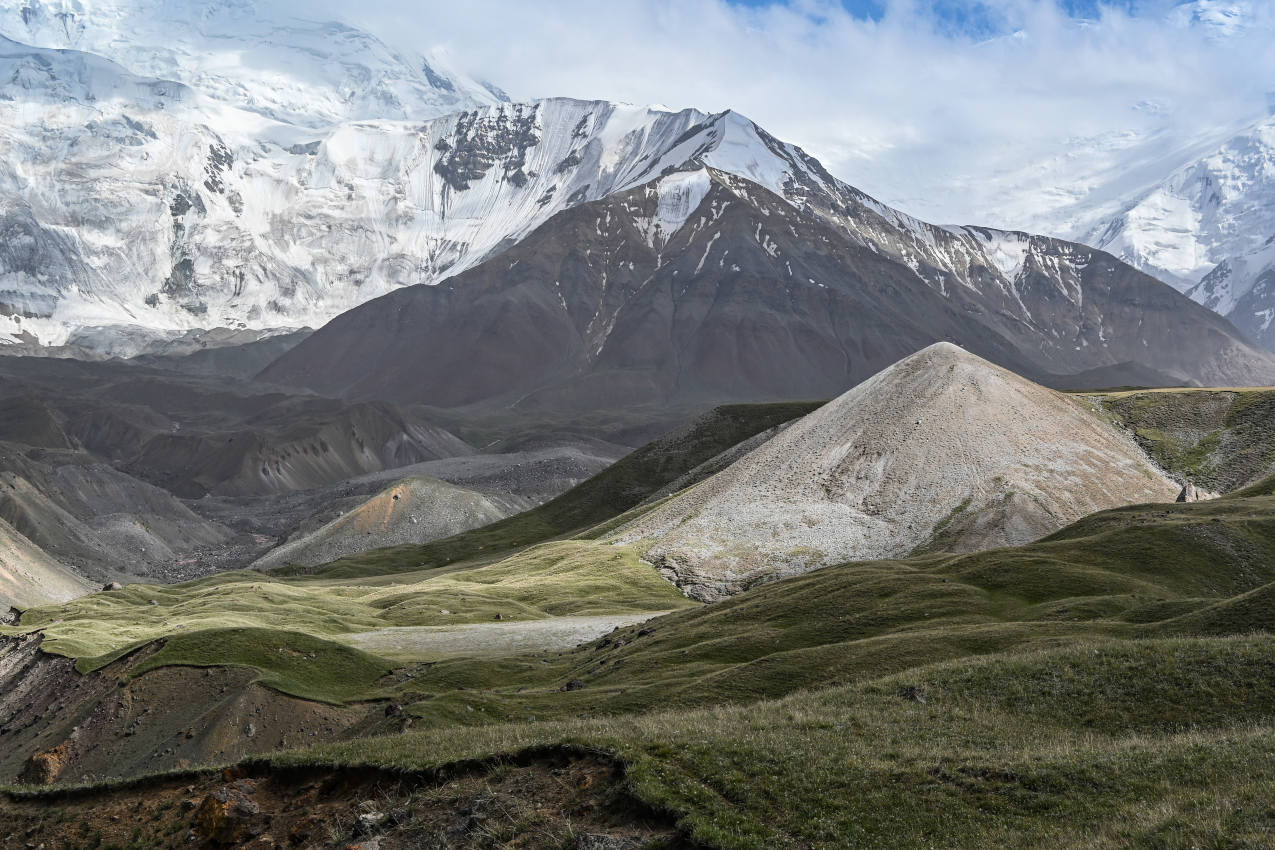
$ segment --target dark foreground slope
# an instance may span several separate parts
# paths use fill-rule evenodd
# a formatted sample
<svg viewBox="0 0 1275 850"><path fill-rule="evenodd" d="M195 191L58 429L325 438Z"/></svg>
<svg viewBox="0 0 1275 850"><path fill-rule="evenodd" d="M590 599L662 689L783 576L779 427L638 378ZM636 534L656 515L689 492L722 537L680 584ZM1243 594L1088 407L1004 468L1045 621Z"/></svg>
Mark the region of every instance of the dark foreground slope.
<svg viewBox="0 0 1275 850"><path fill-rule="evenodd" d="M587 752L615 761L621 773L592 775L638 810L592 801L579 830L728 847L1113 847L1263 846L1272 824L1266 790L1275 778L1275 666L1268 598L1275 579L1275 484L1267 483L1212 502L1127 508L1096 515L1034 545L963 556L941 555L830 567L631 627L573 651L501 658L456 658L402 666L380 677L384 663L364 658L367 675L322 676L352 662L332 641L294 644L294 652L257 651L260 641L209 643L197 657L198 634L185 637L170 666L145 658L124 679L133 691L199 662L225 688L225 665L248 665L263 692L322 695L351 721L347 741L274 756L240 792L260 800L258 811L291 828L294 814L277 798L312 790L304 802L327 828L315 846L344 846L370 830L390 849L450 840L454 846L479 847L492 839L468 828L476 801L455 791L481 779L506 811L546 811L541 821L489 816L504 838L535 845L553 828L558 846L590 846L562 830L561 797L527 773L580 777ZM28 822L48 837L68 821L77 830L136 805L135 839L156 847L202 834L195 811L148 805L152 791L175 804L179 794L162 782L37 801L64 814ZM407 770L402 784L386 783L370 809L402 813L358 827L368 773L347 764ZM265 750L279 742L275 708L248 715ZM119 720L139 730L124 742L153 735L157 720L138 706ZM196 803L226 782L199 775L179 780ZM157 753L148 770L173 764L154 737L127 746ZM31 815L29 797L0 803L0 819ZM57 625L38 615L51 637L74 625L77 614ZM24 730L9 728L14 749L29 747ZM256 604L246 586L235 598L246 608ZM453 809L456 821L439 820L438 806ZM275 598L291 585L269 581ZM115 692L118 670L102 682ZM317 723L293 708L288 717Z"/></svg>

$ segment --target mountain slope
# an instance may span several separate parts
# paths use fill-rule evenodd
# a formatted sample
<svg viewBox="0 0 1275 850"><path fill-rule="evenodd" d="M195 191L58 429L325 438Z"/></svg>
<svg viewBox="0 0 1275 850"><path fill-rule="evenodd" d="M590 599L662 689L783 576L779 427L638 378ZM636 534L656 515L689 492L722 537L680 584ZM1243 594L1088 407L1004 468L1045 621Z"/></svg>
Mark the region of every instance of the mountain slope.
<svg viewBox="0 0 1275 850"><path fill-rule="evenodd" d="M713 600L767 580L841 561L905 556L917 548L967 551L1027 543L1095 511L1136 502L1173 501L1181 487L1158 470L1127 436L1106 423L1083 402L1043 388L946 343L938 343L889 367L795 424L720 473L621 527L610 539L635 546L692 597Z"/></svg>
<svg viewBox="0 0 1275 850"><path fill-rule="evenodd" d="M1120 392L1091 396L1107 413L1121 423L1164 470L1211 492L1228 493L1275 475L1275 390L1240 390L1198 389L1194 390Z"/></svg>
<svg viewBox="0 0 1275 850"><path fill-rule="evenodd" d="M0 606L24 608L64 602L92 591L93 586L46 554L6 522L0 518Z"/></svg>
<svg viewBox="0 0 1275 850"><path fill-rule="evenodd" d="M1239 132L1212 151L1176 169L1158 185L1128 201L1121 212L1095 225L1082 239L1166 281L1204 305L1229 319L1243 332L1269 349L1275 348L1275 333L1271 327L1275 311L1275 180L1275 116L1268 116Z"/></svg>
<svg viewBox="0 0 1275 850"><path fill-rule="evenodd" d="M818 403L791 403L734 405L719 407L633 451L557 497L504 520L422 546L368 552L338 561L318 571L323 577L345 577L408 572L426 567L431 569L473 559L505 554L555 538L584 532L604 525L645 501L662 496L665 489L682 481L684 487L707 476L715 459L730 454L741 444L764 441L791 421L818 407Z"/></svg>
<svg viewBox="0 0 1275 850"><path fill-rule="evenodd" d="M1231 320L1236 327L1269 350L1275 350L1275 235L1261 246L1247 253L1223 260L1196 285L1187 292L1188 296ZM1275 201L1273 201L1270 226L1275 226Z"/></svg>
<svg viewBox="0 0 1275 850"><path fill-rule="evenodd" d="M296 536L254 562L254 568L267 569L288 565L313 566L380 547L425 543L495 522L507 516L508 512L477 492L453 486L437 479L416 476L402 480L335 519L312 531Z"/></svg>
<svg viewBox="0 0 1275 850"><path fill-rule="evenodd" d="M746 401L829 397L935 340L951 340L1025 375L1070 373L1112 364L1149 363L1184 382L1261 384L1275 379L1275 358L1252 349L1225 321L1169 288L1100 252L1057 240L975 228L943 229L909 219L836 182L825 182L816 163L749 128L774 168L753 169L789 196L704 164L720 147L696 155L684 168L629 191L564 211L498 257L436 286L407 288L342 315L262 371L261 379L351 398L381 398L441 407L486 404L572 411L649 403ZM720 116L721 138L740 131L737 117Z"/></svg>
<svg viewBox="0 0 1275 850"><path fill-rule="evenodd" d="M0 518L58 561L102 582L126 574L144 576L185 575L178 565L195 563L201 554L232 545L235 534L227 527L200 517L167 492L121 472L84 452L34 449L0 441Z"/></svg>
<svg viewBox="0 0 1275 850"><path fill-rule="evenodd" d="M182 498L199 498L212 491L220 495L255 495L313 488L366 473L432 460L473 454L475 449L456 436L413 414L382 403L346 404L333 399L288 394L233 379L182 375L130 364L27 357L0 358L0 439L40 448L48 454L61 449L80 450Z"/></svg>
<svg viewBox="0 0 1275 850"><path fill-rule="evenodd" d="M1084 240L1184 290L1200 280L1224 260L1244 255L1260 247L1275 230L1275 116L1268 116L1229 139L1214 151L1177 169L1152 190L1132 201L1119 215L1094 227Z"/></svg>

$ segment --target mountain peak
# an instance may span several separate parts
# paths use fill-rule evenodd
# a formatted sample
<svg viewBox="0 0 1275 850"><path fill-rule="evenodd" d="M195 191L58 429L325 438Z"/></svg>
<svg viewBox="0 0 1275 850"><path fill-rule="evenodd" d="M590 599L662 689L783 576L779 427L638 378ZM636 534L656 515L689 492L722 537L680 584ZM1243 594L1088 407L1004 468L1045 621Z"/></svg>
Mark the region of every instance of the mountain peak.
<svg viewBox="0 0 1275 850"><path fill-rule="evenodd" d="M969 360L991 365L986 361L967 351L960 346L948 341L938 341L920 350L906 359L937 359L953 361Z"/></svg>
<svg viewBox="0 0 1275 850"><path fill-rule="evenodd" d="M1028 542L1097 510L1138 502L1173 501L1180 488L1149 461L1132 440L1075 399L1050 391L944 341L930 346L888 367L794 424L717 475L648 512L613 534L613 542L635 545L692 597L711 601L761 582L843 561L903 557L919 549L965 551Z"/></svg>

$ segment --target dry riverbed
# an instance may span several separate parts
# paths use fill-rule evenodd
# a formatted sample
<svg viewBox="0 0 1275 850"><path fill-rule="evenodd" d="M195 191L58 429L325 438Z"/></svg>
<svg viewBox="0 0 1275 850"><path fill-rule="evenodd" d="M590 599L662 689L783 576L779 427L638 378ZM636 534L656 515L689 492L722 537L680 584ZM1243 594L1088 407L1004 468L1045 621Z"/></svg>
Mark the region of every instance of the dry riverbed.
<svg viewBox="0 0 1275 850"><path fill-rule="evenodd" d="M602 636L617 628L630 626L670 612L662 611L635 614L594 616L566 616L536 620L495 622L446 627L395 627L344 635L338 639L358 648L379 655L396 659L429 660L442 656L469 655L502 655L567 649Z"/></svg>

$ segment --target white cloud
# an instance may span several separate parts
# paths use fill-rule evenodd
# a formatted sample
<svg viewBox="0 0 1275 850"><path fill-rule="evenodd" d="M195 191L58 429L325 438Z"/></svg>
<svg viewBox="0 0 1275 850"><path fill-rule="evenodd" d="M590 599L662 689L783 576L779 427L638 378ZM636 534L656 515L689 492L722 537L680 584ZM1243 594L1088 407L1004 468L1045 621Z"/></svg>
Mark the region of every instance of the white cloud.
<svg viewBox="0 0 1275 850"><path fill-rule="evenodd" d="M1008 33L984 42L947 31L920 0L892 1L880 22L855 19L835 3L807 0L759 8L733 6L719 0L554 0L470 0L460 3L366 0L332 7L330 13L403 45L446 48L456 65L497 83L517 99L556 95L741 111L778 135L808 149L846 181L928 219L1062 230L1079 200L1087 207L1163 176L1169 166L1266 111L1266 92L1275 88L1275 54L1271 5L1257 0L1198 0L1183 11L1176 2L1144 3L1136 17L1110 10L1086 23L1065 16L1050 0L984 0Z"/></svg>

